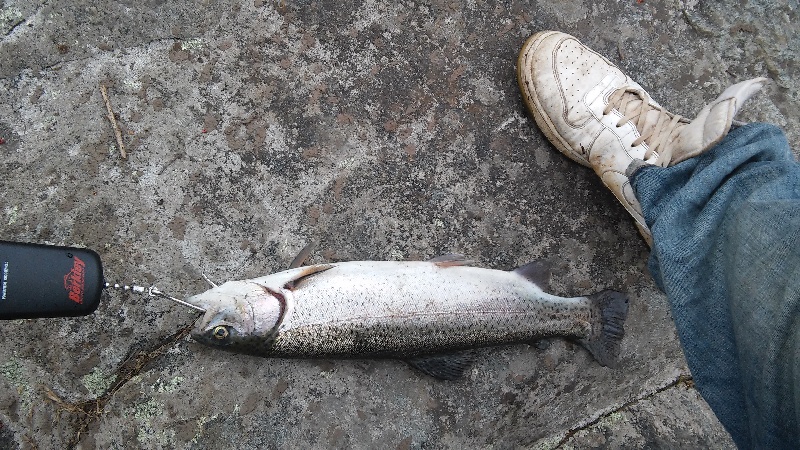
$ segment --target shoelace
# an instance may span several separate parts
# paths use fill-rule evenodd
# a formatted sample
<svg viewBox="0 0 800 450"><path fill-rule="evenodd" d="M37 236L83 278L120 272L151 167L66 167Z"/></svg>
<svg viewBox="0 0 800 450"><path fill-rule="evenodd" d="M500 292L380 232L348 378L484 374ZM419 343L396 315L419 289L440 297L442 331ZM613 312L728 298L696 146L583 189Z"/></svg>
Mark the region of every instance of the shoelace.
<svg viewBox="0 0 800 450"><path fill-rule="evenodd" d="M677 137L681 124L681 116L670 113L663 109L649 104L646 94L640 90L629 88L620 88L611 95L608 104L602 114L608 114L614 109L618 110L625 116L617 122L616 126L621 127L627 122L635 119L635 126L641 135L631 144L633 148L645 141L649 147L644 156L645 161L650 159L654 152L658 152L658 159L654 164L664 167L668 166L672 158L672 148L669 144ZM654 126L648 126L647 119L649 111L658 111L658 117Z"/></svg>

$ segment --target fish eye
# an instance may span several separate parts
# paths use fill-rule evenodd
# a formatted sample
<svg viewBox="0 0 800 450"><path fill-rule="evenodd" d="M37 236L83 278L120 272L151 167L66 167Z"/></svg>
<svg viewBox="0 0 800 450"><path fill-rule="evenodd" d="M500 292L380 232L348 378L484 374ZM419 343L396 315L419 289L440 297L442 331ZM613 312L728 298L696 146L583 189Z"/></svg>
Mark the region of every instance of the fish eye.
<svg viewBox="0 0 800 450"><path fill-rule="evenodd" d="M221 325L213 328L212 333L213 337L214 337L219 340L221 340L225 339L229 336L229 332L227 328L228 327L222 326Z"/></svg>

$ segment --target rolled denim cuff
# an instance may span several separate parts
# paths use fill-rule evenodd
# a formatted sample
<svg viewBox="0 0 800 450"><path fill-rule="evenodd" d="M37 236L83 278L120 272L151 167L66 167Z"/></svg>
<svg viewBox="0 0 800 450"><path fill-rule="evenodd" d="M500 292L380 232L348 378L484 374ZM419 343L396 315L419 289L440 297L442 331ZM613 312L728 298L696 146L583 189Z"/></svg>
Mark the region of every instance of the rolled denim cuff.
<svg viewBox="0 0 800 450"><path fill-rule="evenodd" d="M654 166L648 163L643 160L639 159L634 159L627 168L625 172L626 177L630 179L643 167Z"/></svg>

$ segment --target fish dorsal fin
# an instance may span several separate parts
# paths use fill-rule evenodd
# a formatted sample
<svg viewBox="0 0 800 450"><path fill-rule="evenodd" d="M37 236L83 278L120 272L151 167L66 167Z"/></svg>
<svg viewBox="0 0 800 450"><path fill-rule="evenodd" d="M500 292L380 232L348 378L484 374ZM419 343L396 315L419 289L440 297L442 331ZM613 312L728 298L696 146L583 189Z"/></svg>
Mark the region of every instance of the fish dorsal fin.
<svg viewBox="0 0 800 450"><path fill-rule="evenodd" d="M475 353L472 351L465 351L452 354L428 355L414 358L407 361L411 366L426 374L439 379L452 381L461 377L471 366L475 358Z"/></svg>
<svg viewBox="0 0 800 450"><path fill-rule="evenodd" d="M308 258L317 245L317 242L311 242L302 249L292 261L289 266L289 269L297 268L302 266Z"/></svg>
<svg viewBox="0 0 800 450"><path fill-rule="evenodd" d="M330 269L335 266L331 264L321 264L319 265L309 266L304 269L296 274L297 275L283 285L284 289L293 290L297 289L302 282L312 276L320 273Z"/></svg>
<svg viewBox="0 0 800 450"><path fill-rule="evenodd" d="M461 266L470 265L474 262L466 259L463 255L457 254L446 254L431 259L428 261L433 263L440 267L444 267Z"/></svg>
<svg viewBox="0 0 800 450"><path fill-rule="evenodd" d="M550 280L552 268L550 263L545 260L537 260L519 267L513 270L514 273L517 273L536 285L543 290L549 290Z"/></svg>

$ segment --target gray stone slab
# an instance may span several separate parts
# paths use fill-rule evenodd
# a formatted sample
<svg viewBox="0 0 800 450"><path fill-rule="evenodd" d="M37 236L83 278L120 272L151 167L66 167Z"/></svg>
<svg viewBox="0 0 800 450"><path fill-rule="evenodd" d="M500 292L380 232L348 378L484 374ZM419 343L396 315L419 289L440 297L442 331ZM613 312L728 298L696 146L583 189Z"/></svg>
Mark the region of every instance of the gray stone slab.
<svg viewBox="0 0 800 450"><path fill-rule="evenodd" d="M767 74L777 81L749 105L741 118L775 123L785 128L792 144L798 143L797 2L585 2L323 2L293 1L0 2L0 216L1 239L87 246L101 253L109 281L151 285L181 298L207 289L202 273L217 281L257 276L283 269L307 242L320 242L312 261L426 259L444 253L461 252L486 267L508 269L544 257L556 262L552 292L572 296L610 287L629 292L633 300L619 369L599 367L581 347L562 341L485 350L463 381L442 382L427 378L398 361L316 361L267 359L229 354L181 339L144 359L134 360L195 319L192 312L161 300L111 292L95 314L85 318L12 321L0 324L0 446L14 448L234 448L404 448L731 447L731 442L698 394L677 381L688 375L666 301L646 272L647 248L623 210L590 171L557 154L527 116L516 88L515 59L527 36L544 28L571 32L618 63L668 108L690 116L734 81ZM130 155L121 160L98 86L107 84ZM78 415L74 405L100 397L113 388L100 414Z"/></svg>

